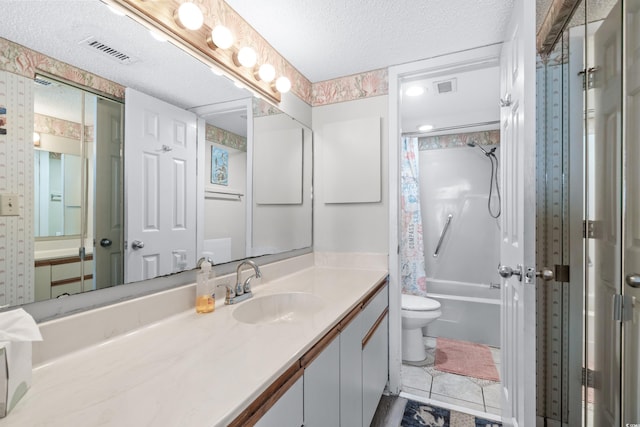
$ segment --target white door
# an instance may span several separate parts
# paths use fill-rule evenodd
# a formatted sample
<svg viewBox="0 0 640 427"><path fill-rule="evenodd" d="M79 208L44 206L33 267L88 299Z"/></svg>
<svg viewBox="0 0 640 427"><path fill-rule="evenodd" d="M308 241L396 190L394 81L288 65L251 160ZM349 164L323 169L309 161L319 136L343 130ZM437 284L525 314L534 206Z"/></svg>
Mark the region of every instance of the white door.
<svg viewBox="0 0 640 427"><path fill-rule="evenodd" d="M536 329L535 318L535 277L531 283L525 283L525 272L528 267L535 267L535 80L535 2L524 0L515 0L511 20L507 30L501 56L501 92L504 105L501 109L501 153L503 200L501 220L501 238L500 255L502 268L501 275L508 276L508 269L512 269L514 274L504 279L502 284L501 343L501 370L503 425L508 426L535 426L536 399L535 376L536 367L535 350Z"/></svg>
<svg viewBox="0 0 640 427"><path fill-rule="evenodd" d="M95 269L94 282L97 289L123 284L124 257L123 252L123 236L122 153L122 142L123 132L122 125L123 113L121 104L113 101L97 98L95 157L95 230L94 257Z"/></svg>
<svg viewBox="0 0 640 427"><path fill-rule="evenodd" d="M627 25L625 37L626 48L624 53L627 59L626 76L626 91L627 109L625 119L627 132L625 142L625 170L626 196L624 260L624 274L623 294L630 305L625 308L629 310L627 320L623 323L624 337L622 381L624 381L623 425L640 423L640 224L640 56L640 0L626 2L626 19Z"/></svg>
<svg viewBox="0 0 640 427"><path fill-rule="evenodd" d="M196 115L131 89L126 89L125 130L126 234L125 282L137 281L181 271L195 266L196 232Z"/></svg>
<svg viewBox="0 0 640 427"><path fill-rule="evenodd" d="M614 318L614 298L621 293L621 222L620 193L621 187L620 170L622 103L621 11L619 3L610 12L608 16L600 25L593 37L593 55L588 57L587 66L598 70L590 76L595 78L595 87L590 90L594 100L593 105L586 105L594 114L594 136L592 140L593 168L589 174L590 195L593 199L587 218L596 224L594 238L589 240L588 260L592 263L592 273L588 276L587 287L591 304L589 310L593 312L593 322L594 354L587 353L586 367L594 371L593 396L588 395L588 400L593 402L593 426L620 425L620 373L621 323Z"/></svg>

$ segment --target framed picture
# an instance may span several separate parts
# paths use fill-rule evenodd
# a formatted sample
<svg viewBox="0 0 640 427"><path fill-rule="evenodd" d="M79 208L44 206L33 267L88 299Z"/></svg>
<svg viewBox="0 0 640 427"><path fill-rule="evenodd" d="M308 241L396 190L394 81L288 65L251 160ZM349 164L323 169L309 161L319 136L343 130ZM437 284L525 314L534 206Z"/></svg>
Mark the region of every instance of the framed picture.
<svg viewBox="0 0 640 427"><path fill-rule="evenodd" d="M217 147L212 147L211 154L211 184L223 185L228 186L229 162L229 156L228 151Z"/></svg>
<svg viewBox="0 0 640 427"><path fill-rule="evenodd" d="M7 134L7 130L6 125L7 125L6 112L6 108L2 106L0 106L0 135L5 135Z"/></svg>

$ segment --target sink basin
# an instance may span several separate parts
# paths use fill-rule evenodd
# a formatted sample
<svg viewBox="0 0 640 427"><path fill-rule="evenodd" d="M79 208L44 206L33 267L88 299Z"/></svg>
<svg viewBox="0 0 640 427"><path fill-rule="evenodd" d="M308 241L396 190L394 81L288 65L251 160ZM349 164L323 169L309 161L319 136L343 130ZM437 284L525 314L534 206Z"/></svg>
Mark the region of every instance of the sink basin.
<svg viewBox="0 0 640 427"><path fill-rule="evenodd" d="M240 322L252 324L267 323L295 322L308 318L323 308L325 304L323 300L313 294L298 292L276 294L260 297L256 297L240 304L233 312L233 317Z"/></svg>

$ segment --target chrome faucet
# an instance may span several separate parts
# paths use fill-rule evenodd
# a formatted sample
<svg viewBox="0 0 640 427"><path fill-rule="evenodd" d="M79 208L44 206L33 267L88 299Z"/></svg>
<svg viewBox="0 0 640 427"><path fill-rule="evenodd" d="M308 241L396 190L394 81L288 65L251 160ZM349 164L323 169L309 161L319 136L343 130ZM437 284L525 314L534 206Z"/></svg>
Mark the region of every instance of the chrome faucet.
<svg viewBox="0 0 640 427"><path fill-rule="evenodd" d="M250 283L253 278L261 278L261 272L257 264L250 260L245 260L238 264L236 271L236 286L227 285L226 293L225 304L232 304L237 303L252 297L253 296ZM254 269L254 274L245 279L243 283L241 279L242 266L249 265Z"/></svg>

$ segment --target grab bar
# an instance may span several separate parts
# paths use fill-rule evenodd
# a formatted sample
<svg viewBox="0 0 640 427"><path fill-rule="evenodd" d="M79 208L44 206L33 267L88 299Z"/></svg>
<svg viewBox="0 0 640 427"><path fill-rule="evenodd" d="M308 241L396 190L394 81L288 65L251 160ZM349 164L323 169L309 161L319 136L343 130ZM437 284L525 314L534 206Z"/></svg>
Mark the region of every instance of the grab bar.
<svg viewBox="0 0 640 427"><path fill-rule="evenodd" d="M447 218L447 220L441 233L437 246L433 255L434 258L438 257L442 243L450 225L453 215L454 214L449 214Z"/></svg>

